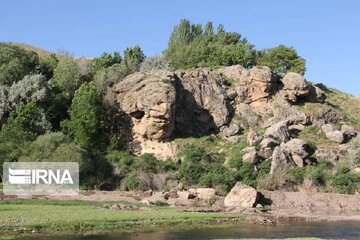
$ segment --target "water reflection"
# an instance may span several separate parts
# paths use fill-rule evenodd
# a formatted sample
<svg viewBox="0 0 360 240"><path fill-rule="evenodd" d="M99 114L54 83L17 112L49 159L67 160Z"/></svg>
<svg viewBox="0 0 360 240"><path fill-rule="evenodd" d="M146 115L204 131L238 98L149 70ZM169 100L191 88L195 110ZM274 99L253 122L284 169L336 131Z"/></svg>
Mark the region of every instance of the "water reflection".
<svg viewBox="0 0 360 240"><path fill-rule="evenodd" d="M150 232L132 233L110 232L112 233L97 235L77 235L55 236L37 236L31 237L27 236L26 239L38 239L51 240L55 239L66 240L73 240L77 239L88 240L119 240L117 239L132 240L144 239L151 240L178 240L186 239L190 240L205 239L222 239L257 238L281 238L308 237L315 237L327 239L360 239L360 222L348 222L312 223L294 222L292 223L280 223L274 226L261 225L255 224L240 224L230 227L211 227L192 229L179 229L165 230L161 229Z"/></svg>

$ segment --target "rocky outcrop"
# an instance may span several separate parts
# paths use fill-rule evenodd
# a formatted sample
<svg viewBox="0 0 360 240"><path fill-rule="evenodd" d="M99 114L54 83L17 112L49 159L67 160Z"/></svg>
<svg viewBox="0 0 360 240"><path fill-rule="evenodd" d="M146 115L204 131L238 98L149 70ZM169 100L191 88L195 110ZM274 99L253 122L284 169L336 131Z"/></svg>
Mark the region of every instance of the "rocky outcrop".
<svg viewBox="0 0 360 240"><path fill-rule="evenodd" d="M278 140L282 141L280 142L285 142L289 140L290 138L288 126L288 122L285 120L276 123L268 128L266 130L264 135L268 138L272 138Z"/></svg>
<svg viewBox="0 0 360 240"><path fill-rule="evenodd" d="M297 102L298 98L303 98L309 95L309 90L310 86L303 76L297 73L289 72L284 76L282 80L281 80L284 86L282 90L286 92L285 96L287 100L291 101L292 102Z"/></svg>
<svg viewBox="0 0 360 240"><path fill-rule="evenodd" d="M216 73L206 69L199 69L188 72L181 72L176 73L177 79L175 86L177 94L176 97L176 105L175 130L178 135L188 133L188 135L203 134L216 130L228 122L230 115L229 99L227 99L226 90L226 80L221 77L219 73Z"/></svg>
<svg viewBox="0 0 360 240"><path fill-rule="evenodd" d="M246 138L248 147L242 150L243 154L243 161L256 165L262 158L272 160L271 169L272 173L294 166L301 167L312 159L311 153L304 141L296 138L308 125L314 124L322 130L328 139L342 144L350 140L357 134L353 126L345 125L345 116L333 107L325 107L316 114L305 113L297 104L307 101L320 102L325 101L324 86L314 85L306 81L304 77L296 73L287 73L283 78L274 74L266 67L255 67L248 69L235 65L214 71L207 69L198 69L180 72L172 72L160 70L143 73L135 73L120 81L114 88L115 96L120 108L130 121L129 128L132 132L133 142L140 150L134 153L152 153L161 158L174 157L181 147L177 147L172 140L178 137L200 137L221 132L220 136L225 140L231 143L238 143ZM328 151L316 150L314 157L330 153ZM340 153L334 157L339 158ZM336 128L335 124L342 129ZM247 135L242 134L247 131Z"/></svg>
<svg viewBox="0 0 360 240"><path fill-rule="evenodd" d="M131 117L133 126L132 128L134 136L138 136L152 140L162 140L170 137L173 131L174 127L175 111L176 91L172 83L175 77L171 72L165 71L158 72L155 72L150 75L139 73L132 74L116 85L115 92L117 95L117 100L122 110Z"/></svg>
<svg viewBox="0 0 360 240"><path fill-rule="evenodd" d="M293 125L300 124L305 125L310 124L311 120L309 115L294 108L290 106L281 106L283 107L275 108L273 111L274 117L271 118L270 123L274 124L281 121L286 121L288 126Z"/></svg>
<svg viewBox="0 0 360 240"><path fill-rule="evenodd" d="M225 198L224 201L224 206L228 208L238 208L236 207L245 208L250 208L254 206L255 205L258 198L258 194L256 190L253 188L241 183L242 182L237 182Z"/></svg>
<svg viewBox="0 0 360 240"><path fill-rule="evenodd" d="M217 73L205 69L186 72L174 73L166 71L154 71L143 73L136 73L129 76L124 79L115 86L116 99L122 111L131 118L133 137L141 142L145 140L166 141L175 135L180 136L199 136L213 132L228 122L230 113L230 108L226 93L226 87L225 80Z"/></svg>
<svg viewBox="0 0 360 240"><path fill-rule="evenodd" d="M249 104L260 100L265 101L279 88L278 84L280 84L278 79L271 71L268 67L255 67L248 70L242 71L238 84L237 88L236 88L239 100L241 102Z"/></svg>

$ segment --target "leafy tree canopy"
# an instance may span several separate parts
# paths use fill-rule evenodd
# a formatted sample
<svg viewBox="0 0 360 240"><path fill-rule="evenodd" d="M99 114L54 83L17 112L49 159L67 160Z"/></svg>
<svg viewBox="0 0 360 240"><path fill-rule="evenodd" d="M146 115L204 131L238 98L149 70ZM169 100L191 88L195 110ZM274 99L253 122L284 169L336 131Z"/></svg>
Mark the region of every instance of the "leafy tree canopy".
<svg viewBox="0 0 360 240"><path fill-rule="evenodd" d="M169 39L168 47L165 51L165 55L170 62L173 68L177 69L181 68L206 67L240 64L246 67L250 67L256 64L256 52L253 45L248 42L246 38L242 38L239 33L225 31L223 26L219 25L215 33L212 22L208 22L204 27L200 24L193 24L184 18L174 29Z"/></svg>
<svg viewBox="0 0 360 240"><path fill-rule="evenodd" d="M283 74L289 72L296 72L300 74L304 75L306 70L305 63L305 59L301 58L297 53L297 52L294 48L285 46L280 44L278 47L266 49L258 52L258 59L257 61L258 65L268 66L274 72Z"/></svg>
<svg viewBox="0 0 360 240"><path fill-rule="evenodd" d="M31 51L27 51L17 46L12 45L7 43L0 43L0 85L7 85L9 86L16 82L20 80L26 75L32 72L36 72L36 69L39 64L39 57L35 52Z"/></svg>

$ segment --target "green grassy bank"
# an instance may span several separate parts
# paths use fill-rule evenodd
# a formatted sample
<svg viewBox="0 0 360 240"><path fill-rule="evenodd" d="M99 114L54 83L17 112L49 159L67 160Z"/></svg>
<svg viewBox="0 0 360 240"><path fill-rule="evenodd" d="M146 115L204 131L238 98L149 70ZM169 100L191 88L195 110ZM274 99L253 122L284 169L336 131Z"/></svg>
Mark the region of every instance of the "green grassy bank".
<svg viewBox="0 0 360 240"><path fill-rule="evenodd" d="M91 231L99 231L113 229L127 231L146 230L161 225L168 226L206 224L218 223L236 219L243 219L245 215L226 213L211 213L193 212L185 211L180 208L152 206L145 210L118 210L99 208L95 207L106 203L97 202L75 201L29 200L4 200L0 202L0 233L4 234L40 232L43 233Z"/></svg>

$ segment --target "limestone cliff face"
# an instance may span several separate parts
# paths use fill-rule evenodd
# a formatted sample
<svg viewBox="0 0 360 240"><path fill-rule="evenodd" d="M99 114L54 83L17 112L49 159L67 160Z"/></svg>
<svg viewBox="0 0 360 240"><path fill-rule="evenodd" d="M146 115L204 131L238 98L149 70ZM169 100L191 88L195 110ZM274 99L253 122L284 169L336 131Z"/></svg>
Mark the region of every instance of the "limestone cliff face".
<svg viewBox="0 0 360 240"><path fill-rule="evenodd" d="M116 100L122 112L126 114L131 120L131 129L134 141L138 143L140 147L139 153L150 152L162 158L174 155L176 148L172 140L179 137L197 137L217 134L227 141L236 142L241 138L242 130L250 130L247 138L250 146L246 151L246 155L252 162L257 163L257 158L272 159L272 172L294 166L302 166L317 154L322 155L329 150L319 147L319 152L306 151L307 147L304 141L294 138L294 132L299 133L307 126L313 125L320 129L329 140L344 144L356 135L355 129L345 124L335 109L324 105L323 110L319 111L318 116L309 115L306 111L302 111L298 106L307 102L321 104L327 99L320 85L315 85L309 82L302 76L296 73L287 73L283 77L276 75L267 67L256 67L249 69L236 65L229 67L225 67L214 71L207 69L198 69L180 72L160 71L153 71L132 74L121 81L114 88ZM263 134L253 134L252 127L265 129ZM306 153L298 154L292 149L305 149ZM244 119L241 127L234 119ZM260 144L260 149L254 148L255 144ZM277 143L268 145L264 143Z"/></svg>

